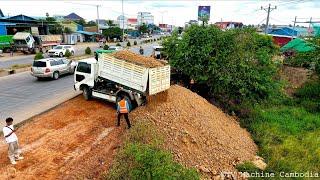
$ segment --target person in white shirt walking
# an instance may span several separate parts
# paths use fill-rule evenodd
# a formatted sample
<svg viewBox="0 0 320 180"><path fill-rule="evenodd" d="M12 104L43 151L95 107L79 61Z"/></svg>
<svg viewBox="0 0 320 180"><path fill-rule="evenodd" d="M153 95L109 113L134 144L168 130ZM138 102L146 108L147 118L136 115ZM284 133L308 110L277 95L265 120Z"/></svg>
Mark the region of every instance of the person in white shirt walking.
<svg viewBox="0 0 320 180"><path fill-rule="evenodd" d="M15 165L16 164L16 160L20 160L24 159L21 155L20 157L21 151L19 148L17 134L16 136L15 131L13 125L13 119L10 117L6 119L6 124L8 124L4 127L3 128L3 133L6 141L8 145L8 155L11 162L11 164Z"/></svg>

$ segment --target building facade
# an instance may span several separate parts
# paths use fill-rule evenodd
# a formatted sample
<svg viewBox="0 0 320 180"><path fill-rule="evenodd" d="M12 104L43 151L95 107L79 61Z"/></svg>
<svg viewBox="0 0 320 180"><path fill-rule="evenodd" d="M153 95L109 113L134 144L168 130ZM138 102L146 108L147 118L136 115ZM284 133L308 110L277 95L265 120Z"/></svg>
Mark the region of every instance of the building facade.
<svg viewBox="0 0 320 180"><path fill-rule="evenodd" d="M117 17L117 24L120 28L121 29L128 29L128 18L122 15L121 15Z"/></svg>
<svg viewBox="0 0 320 180"><path fill-rule="evenodd" d="M146 25L150 24L154 24L154 16L149 12L138 12L137 19L137 24L139 25L146 24Z"/></svg>
<svg viewBox="0 0 320 180"><path fill-rule="evenodd" d="M128 24L128 29L132 29L133 30L137 29L138 25L137 19L135 18L128 18L128 22L127 20Z"/></svg>

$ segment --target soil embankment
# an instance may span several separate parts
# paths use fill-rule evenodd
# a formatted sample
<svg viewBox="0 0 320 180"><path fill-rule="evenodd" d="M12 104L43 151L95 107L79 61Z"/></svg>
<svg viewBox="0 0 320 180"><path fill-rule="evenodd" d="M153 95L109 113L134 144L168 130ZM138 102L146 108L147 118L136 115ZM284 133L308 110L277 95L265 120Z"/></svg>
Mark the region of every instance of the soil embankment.
<svg viewBox="0 0 320 180"><path fill-rule="evenodd" d="M116 112L112 104L107 104L96 100L86 101L80 96L61 105L50 111L36 117L17 131L20 143L23 148L25 159L14 166L10 165L7 156L7 149L6 144L0 144L0 179L90 179L99 178L110 166L117 149L121 144L121 136L125 133L124 129L126 125L122 120L122 128L115 127ZM130 115L133 126L136 121L151 121L156 124L157 130L165 136L165 147L174 154L175 160L189 167L195 167L210 177L214 177L222 171L235 171L235 164L245 161L253 160L257 148L247 131L239 126L238 122L234 118L227 115L198 95L185 88L175 85L167 91L152 97L148 97L149 103L145 106L137 108Z"/></svg>

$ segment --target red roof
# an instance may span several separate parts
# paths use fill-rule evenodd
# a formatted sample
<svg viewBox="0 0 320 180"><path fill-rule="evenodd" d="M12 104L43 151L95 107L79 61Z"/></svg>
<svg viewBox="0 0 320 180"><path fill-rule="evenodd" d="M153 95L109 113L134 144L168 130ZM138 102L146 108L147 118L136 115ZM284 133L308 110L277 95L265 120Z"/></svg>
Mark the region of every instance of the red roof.
<svg viewBox="0 0 320 180"><path fill-rule="evenodd" d="M135 18L128 18L128 23L137 23L137 19Z"/></svg>

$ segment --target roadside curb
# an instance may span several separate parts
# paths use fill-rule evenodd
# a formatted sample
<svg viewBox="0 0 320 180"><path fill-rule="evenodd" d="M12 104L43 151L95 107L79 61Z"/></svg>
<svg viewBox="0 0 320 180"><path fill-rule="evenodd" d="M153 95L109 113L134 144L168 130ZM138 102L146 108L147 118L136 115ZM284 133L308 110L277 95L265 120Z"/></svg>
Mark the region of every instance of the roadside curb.
<svg viewBox="0 0 320 180"><path fill-rule="evenodd" d="M50 111L56 108L62 104L68 101L76 98L82 94L78 94L74 96L68 99L67 99L64 101L46 110L39 113L35 114L32 116L14 125L15 128L18 128L30 122L37 116L41 115ZM0 135L3 135L3 133L1 129L0 131Z"/></svg>
<svg viewBox="0 0 320 180"><path fill-rule="evenodd" d="M30 67L24 67L26 68L12 69L6 69L2 71L0 71L0 77L8 76L11 75L23 72L29 71L30 69Z"/></svg>
<svg viewBox="0 0 320 180"><path fill-rule="evenodd" d="M14 125L18 128L30 122L37 116L41 115L50 111L56 108L62 104L68 101L76 98L82 94L78 94L74 96L68 99L67 99L64 101L46 110L36 114Z"/></svg>

